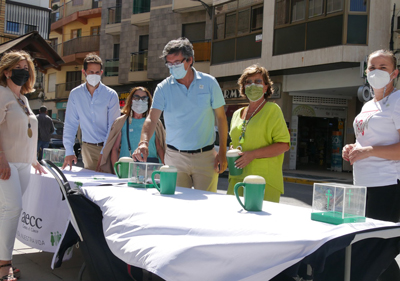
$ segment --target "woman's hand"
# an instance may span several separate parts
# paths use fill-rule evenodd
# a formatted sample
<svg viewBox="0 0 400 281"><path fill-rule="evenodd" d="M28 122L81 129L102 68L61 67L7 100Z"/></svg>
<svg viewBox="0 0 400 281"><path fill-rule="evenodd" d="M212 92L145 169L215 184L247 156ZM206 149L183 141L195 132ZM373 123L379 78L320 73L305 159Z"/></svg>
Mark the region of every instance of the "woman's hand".
<svg viewBox="0 0 400 281"><path fill-rule="evenodd" d="M8 180L10 178L11 174L11 170L8 162L5 156L4 152L3 152L1 153L0 154L0 179L4 180Z"/></svg>
<svg viewBox="0 0 400 281"><path fill-rule="evenodd" d="M373 147L372 146L368 146L366 147L354 147L354 148L349 154L349 158L348 156L351 165L357 161L367 158L371 156L372 156Z"/></svg>
<svg viewBox="0 0 400 281"><path fill-rule="evenodd" d="M32 166L35 170L35 173L39 173L41 175L42 173L47 174L47 173L43 167L43 166L40 165L38 161L35 162L37 163L32 164Z"/></svg>
<svg viewBox="0 0 400 281"><path fill-rule="evenodd" d="M350 161L349 159L349 155L352 150L356 147L356 144L347 144L349 145L345 145L342 150L342 158L346 161Z"/></svg>
<svg viewBox="0 0 400 281"><path fill-rule="evenodd" d="M256 158L254 154L254 151L248 151L244 152L239 152L239 155L242 156L235 161L235 166L240 169L242 169L245 167L252 161Z"/></svg>

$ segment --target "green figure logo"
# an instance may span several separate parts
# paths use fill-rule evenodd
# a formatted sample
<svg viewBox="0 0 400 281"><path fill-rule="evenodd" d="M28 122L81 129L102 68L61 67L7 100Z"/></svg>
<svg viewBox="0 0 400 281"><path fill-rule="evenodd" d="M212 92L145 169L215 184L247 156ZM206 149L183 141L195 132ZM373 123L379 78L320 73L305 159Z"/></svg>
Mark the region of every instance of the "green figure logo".
<svg viewBox="0 0 400 281"><path fill-rule="evenodd" d="M327 193L325 194L327 198L327 210L331 209L329 208L330 198L331 197L333 196L331 192L332 191L328 189Z"/></svg>
<svg viewBox="0 0 400 281"><path fill-rule="evenodd" d="M348 201L348 207L350 208L351 201L351 197L353 194L350 188L347 194L349 198Z"/></svg>

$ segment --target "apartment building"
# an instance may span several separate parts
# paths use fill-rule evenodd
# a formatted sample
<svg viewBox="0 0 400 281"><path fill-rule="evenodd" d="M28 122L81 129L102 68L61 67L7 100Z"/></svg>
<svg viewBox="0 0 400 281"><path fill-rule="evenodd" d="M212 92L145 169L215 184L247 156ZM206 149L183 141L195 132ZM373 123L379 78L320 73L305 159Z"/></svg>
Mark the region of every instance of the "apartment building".
<svg viewBox="0 0 400 281"><path fill-rule="evenodd" d="M67 101L70 91L84 81L84 77L82 72L83 66L83 60L87 54L93 52L99 54L100 35L102 4L102 0L49 0L49 4L52 10L49 40L51 45L65 62L59 69L54 69L47 72L45 81L46 107L53 109L53 118L58 118L63 121L64 119Z"/></svg>
<svg viewBox="0 0 400 281"><path fill-rule="evenodd" d="M130 88L136 85L143 85L153 90L157 83L170 74L159 57L165 44L170 40L185 35L195 44L195 68L215 76L221 85L227 105L226 110L229 121L236 109L246 104L246 100L238 96L237 79L247 66L257 63L267 68L274 83L274 94L271 99L282 108L291 136L291 147L285 156L284 168L297 169L308 168L341 171L351 171L351 166L341 161L340 152L343 145L354 141L355 137L352 124L364 101L371 98L365 89L364 62L367 55L377 49L389 49L391 37L397 42L400 27L390 34L392 16L397 21L398 9L393 12L395 1L357 0L222 0L205 1L163 0L146 1L127 0L104 0L103 5L100 54L108 63L103 81L118 90L122 102Z"/></svg>

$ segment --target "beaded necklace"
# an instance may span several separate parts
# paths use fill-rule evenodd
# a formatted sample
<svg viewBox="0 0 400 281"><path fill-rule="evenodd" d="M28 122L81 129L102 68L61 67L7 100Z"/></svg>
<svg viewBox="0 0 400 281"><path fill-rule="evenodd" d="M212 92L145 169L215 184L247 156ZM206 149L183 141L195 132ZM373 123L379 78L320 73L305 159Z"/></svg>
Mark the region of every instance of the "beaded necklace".
<svg viewBox="0 0 400 281"><path fill-rule="evenodd" d="M262 103L257 107L255 111L253 111L253 112L248 120L247 121L245 117L242 124L242 131L240 136L239 137L239 144L243 144L244 142L244 137L247 126L250 121L254 115L263 104L264 104L265 100L265 98ZM237 147L240 149L241 149L241 146ZM247 113L246 114L247 116Z"/></svg>

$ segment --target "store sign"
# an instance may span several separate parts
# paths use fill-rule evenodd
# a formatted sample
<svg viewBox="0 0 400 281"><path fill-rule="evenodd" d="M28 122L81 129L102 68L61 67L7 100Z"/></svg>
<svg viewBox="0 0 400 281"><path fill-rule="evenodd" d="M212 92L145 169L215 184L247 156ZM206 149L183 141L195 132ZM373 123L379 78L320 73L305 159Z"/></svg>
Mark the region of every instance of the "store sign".
<svg viewBox="0 0 400 281"><path fill-rule="evenodd" d="M332 118L336 117L339 118L346 118L347 114L347 109L342 107L325 106L321 105L316 105L294 104L293 107L292 115L295 116L295 115L315 117Z"/></svg>
<svg viewBox="0 0 400 281"><path fill-rule="evenodd" d="M124 100L128 97L130 93L128 92L124 92L126 93L120 93L119 96L119 100Z"/></svg>
<svg viewBox="0 0 400 281"><path fill-rule="evenodd" d="M227 90L223 90L223 95L225 99L240 98L240 96L239 89L229 89Z"/></svg>
<svg viewBox="0 0 400 281"><path fill-rule="evenodd" d="M273 94L269 97L272 98L281 98L281 83L274 83L272 86Z"/></svg>
<svg viewBox="0 0 400 281"><path fill-rule="evenodd" d="M57 103L56 104L56 108L59 109L66 109L67 105L67 102L59 102Z"/></svg>

